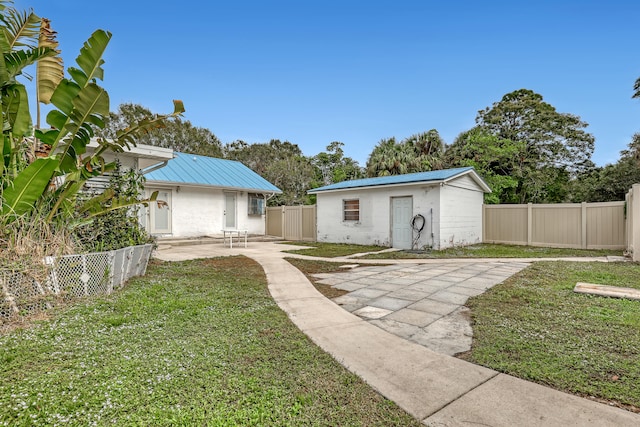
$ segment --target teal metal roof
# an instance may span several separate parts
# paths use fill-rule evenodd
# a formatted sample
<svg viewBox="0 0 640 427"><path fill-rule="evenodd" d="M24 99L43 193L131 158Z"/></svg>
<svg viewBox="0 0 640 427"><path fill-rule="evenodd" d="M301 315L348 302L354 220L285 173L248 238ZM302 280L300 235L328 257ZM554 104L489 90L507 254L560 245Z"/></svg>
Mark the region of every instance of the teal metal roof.
<svg viewBox="0 0 640 427"><path fill-rule="evenodd" d="M309 190L308 193L312 194L327 191L379 186L405 184L429 182L443 182L464 174L472 172L477 183L488 192L491 191L484 181L480 178L472 167L459 168L431 171L408 174L369 178L347 181L337 183Z"/></svg>
<svg viewBox="0 0 640 427"><path fill-rule="evenodd" d="M147 181L191 185L209 186L260 192L282 193L282 191L240 162L197 155L174 152L174 158L170 160L166 166L146 174Z"/></svg>

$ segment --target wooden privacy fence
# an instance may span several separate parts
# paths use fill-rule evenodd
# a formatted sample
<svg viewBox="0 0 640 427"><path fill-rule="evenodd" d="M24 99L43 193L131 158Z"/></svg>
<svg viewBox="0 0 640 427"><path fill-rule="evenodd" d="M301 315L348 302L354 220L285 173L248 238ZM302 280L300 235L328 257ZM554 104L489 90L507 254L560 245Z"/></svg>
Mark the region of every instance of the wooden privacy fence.
<svg viewBox="0 0 640 427"><path fill-rule="evenodd" d="M591 249L626 249L625 216L625 202L562 204L483 205L483 241L489 243L499 243L551 247Z"/></svg>
<svg viewBox="0 0 640 427"><path fill-rule="evenodd" d="M287 240L308 241L316 241L316 205L310 206L290 206L268 207L266 210L266 234L272 236L281 237Z"/></svg>

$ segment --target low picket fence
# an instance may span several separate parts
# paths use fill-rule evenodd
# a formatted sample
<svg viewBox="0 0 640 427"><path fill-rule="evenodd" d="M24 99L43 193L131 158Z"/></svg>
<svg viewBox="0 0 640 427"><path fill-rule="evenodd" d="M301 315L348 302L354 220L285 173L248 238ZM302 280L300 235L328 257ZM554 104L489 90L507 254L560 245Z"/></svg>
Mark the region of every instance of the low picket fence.
<svg viewBox="0 0 640 427"><path fill-rule="evenodd" d="M69 300L80 297L109 294L120 287L132 277L144 275L154 246L148 244L129 247L112 251L55 257L47 257L44 261L48 268L47 279L42 283L19 272L0 269L0 324L11 321L14 317L40 312L51 307L53 299Z"/></svg>

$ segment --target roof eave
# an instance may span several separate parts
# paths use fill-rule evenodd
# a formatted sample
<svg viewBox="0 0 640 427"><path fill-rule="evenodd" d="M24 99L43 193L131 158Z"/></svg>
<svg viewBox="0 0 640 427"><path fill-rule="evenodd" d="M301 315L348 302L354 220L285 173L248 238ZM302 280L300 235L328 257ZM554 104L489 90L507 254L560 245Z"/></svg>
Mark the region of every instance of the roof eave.
<svg viewBox="0 0 640 427"><path fill-rule="evenodd" d="M149 180L144 184L147 186L179 186L183 187L204 188L212 188L231 191L242 191L258 193L269 194L282 194L282 191L278 189L251 188L239 187L224 186L209 184L201 184L184 182L174 181L153 180Z"/></svg>
<svg viewBox="0 0 640 427"><path fill-rule="evenodd" d="M448 182L461 177L467 174L471 174L471 178L481 187L484 193L492 193L491 189L488 185L477 172L473 169L468 169L470 170L463 171L453 176L443 180L444 183L448 183Z"/></svg>
<svg viewBox="0 0 640 427"><path fill-rule="evenodd" d="M314 194L335 192L357 190L386 187L384 188L405 186L422 185L434 186L442 183L445 181L440 179L441 180L416 181L401 183L379 184L363 186L359 186L342 188L322 190L317 189L315 190L308 190L306 194Z"/></svg>

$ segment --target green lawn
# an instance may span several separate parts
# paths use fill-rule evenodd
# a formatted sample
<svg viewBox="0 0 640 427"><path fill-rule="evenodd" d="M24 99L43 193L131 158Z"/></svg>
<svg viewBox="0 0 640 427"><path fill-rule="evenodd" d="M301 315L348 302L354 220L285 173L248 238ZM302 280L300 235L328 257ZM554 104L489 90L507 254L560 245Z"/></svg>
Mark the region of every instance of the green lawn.
<svg viewBox="0 0 640 427"><path fill-rule="evenodd" d="M572 290L577 281L627 287L640 288L640 265L633 263L595 263L539 262L482 295L470 299L467 304L471 308L474 336L472 351L462 357L473 362L496 370L572 393L606 400L635 411L640 412L640 305L640 301L600 297L574 293Z"/></svg>
<svg viewBox="0 0 640 427"><path fill-rule="evenodd" d="M622 250L588 250L564 248L547 248L515 245L493 244L477 244L471 246L451 248L438 251L406 251L402 250L362 256L361 259L418 259L471 258L541 258L564 257L586 257L623 256ZM286 243L310 247L306 249L284 251L288 253L330 258L335 257L341 257L360 253L377 252L390 248L378 246L329 243L320 242L284 242Z"/></svg>
<svg viewBox="0 0 640 427"><path fill-rule="evenodd" d="M115 294L52 311L48 320L0 335L0 425L20 426L41 425L203 425L220 426L253 425L295 426L302 425L404 426L420 424L391 402L385 399L323 352L293 325L269 296L263 271L258 264L243 257L171 263L153 263L145 277L132 280L124 289Z"/></svg>
<svg viewBox="0 0 640 427"><path fill-rule="evenodd" d="M286 244L292 244L300 246L308 246L308 249L304 249L284 251L285 253L299 254L320 257L341 257L359 253L374 252L384 250L389 248L379 246L369 245L342 244L318 242L283 242Z"/></svg>
<svg viewBox="0 0 640 427"><path fill-rule="evenodd" d="M426 258L440 259L447 258L539 258L562 257L589 257L612 256L622 256L622 250L588 250L564 248L549 248L525 246L496 244L477 244L472 246L450 248L438 251L423 251L416 253L409 251L398 251L381 254L374 254L365 256L362 258L375 259L403 259Z"/></svg>

